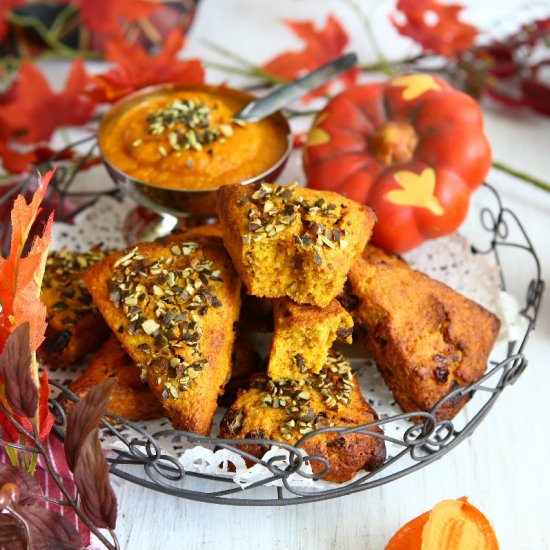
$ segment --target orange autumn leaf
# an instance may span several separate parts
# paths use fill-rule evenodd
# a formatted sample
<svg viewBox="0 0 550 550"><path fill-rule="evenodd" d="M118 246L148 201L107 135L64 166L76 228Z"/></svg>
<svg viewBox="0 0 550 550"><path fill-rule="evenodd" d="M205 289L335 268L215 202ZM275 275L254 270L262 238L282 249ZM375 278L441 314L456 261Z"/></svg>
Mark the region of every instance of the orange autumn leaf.
<svg viewBox="0 0 550 550"><path fill-rule="evenodd" d="M446 56L450 56L463 51L471 47L478 32L476 28L460 20L458 16L463 7L457 4L442 5L435 0L398 0L397 9L401 14L391 14L390 18L393 24L401 34L410 38L419 43L426 52L434 53ZM403 16L406 20L402 21L399 15Z"/></svg>
<svg viewBox="0 0 550 550"><path fill-rule="evenodd" d="M204 82L205 73L202 64L199 59L179 60L178 55L184 45L184 35L178 30L173 30L167 36L164 43L163 50L156 55L149 55L144 48L138 45L131 45L123 41L113 40L108 42L106 50L106 59L117 65L105 73L90 78L88 92L93 99L98 102L113 102L134 91L151 85L165 83L195 84Z"/></svg>
<svg viewBox="0 0 550 550"><path fill-rule="evenodd" d="M80 16L84 24L94 33L103 33L111 35L119 34L122 29L122 25L125 21L134 22L150 16L162 7L161 3L148 0L71 0L70 3L79 7Z"/></svg>
<svg viewBox="0 0 550 550"><path fill-rule="evenodd" d="M498 550L499 546L493 529L487 518L475 507L468 502L466 497L454 500L444 500L439 503L430 511L424 513L406 524L392 537L385 550L468 550L474 548L478 550Z"/></svg>
<svg viewBox="0 0 550 550"><path fill-rule="evenodd" d="M325 27L318 30L313 23L308 21L295 21L285 20L285 24L304 42L304 48L298 51L284 52L262 66L265 71L282 78L292 80L329 62L342 55L349 40L347 33L335 17L331 14L328 18ZM353 85L356 81L358 74L358 69L354 68L341 75L338 79L347 86ZM312 97L326 93L330 86L328 84L305 97Z"/></svg>
<svg viewBox="0 0 550 550"><path fill-rule="evenodd" d="M39 401L37 414L33 420L12 412L15 419L29 431L33 431L32 421L34 420L41 439L47 436L53 424L53 417L48 408L49 388L46 372L39 378L36 351L43 341L46 328L46 309L40 300L40 289L52 236L53 212L49 217L41 232L33 240L29 247L30 236L40 212L43 199L55 169L39 179L39 184L29 204L20 194L14 202L11 213L11 235L9 252L6 258L0 256L0 354L4 351L7 339L18 326L28 323L28 344L31 355L31 371L38 389ZM0 425L4 438L10 441L19 441L19 431L6 414L0 411ZM0 399L5 407L9 408L4 396L0 393ZM10 363L9 367L17 368Z"/></svg>
<svg viewBox="0 0 550 550"><path fill-rule="evenodd" d="M54 215L50 215L41 235L35 238L27 255L24 256L25 247L34 223L38 215L53 172L52 171L45 175L29 203L21 196L18 196L14 203L11 214L11 237L9 253L6 258L0 257L0 302L2 309L0 316L0 351L2 350L8 334L18 325L28 321L30 325L30 333L31 352L35 351L43 340L46 326L46 311L39 298L40 287L47 255L51 241L51 233Z"/></svg>
<svg viewBox="0 0 550 550"><path fill-rule="evenodd" d="M71 67L64 90L58 93L53 92L44 74L31 62L23 61L13 85L0 99L0 122L2 126L2 140L6 142L11 150L18 150L11 144L18 145L36 144L48 141L56 129L63 126L81 125L90 120L95 107L93 102L82 93L88 79L82 60L77 60Z"/></svg>

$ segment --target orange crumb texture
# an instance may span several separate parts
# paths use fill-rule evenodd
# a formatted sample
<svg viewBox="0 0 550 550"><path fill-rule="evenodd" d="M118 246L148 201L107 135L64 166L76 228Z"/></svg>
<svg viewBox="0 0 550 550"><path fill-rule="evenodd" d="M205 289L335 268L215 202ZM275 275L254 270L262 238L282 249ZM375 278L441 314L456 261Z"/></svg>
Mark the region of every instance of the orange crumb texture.
<svg viewBox="0 0 550 550"><path fill-rule="evenodd" d="M370 237L376 216L369 208L335 193L299 188L295 185L287 186L263 183L252 186L229 185L221 188L217 194L217 204L225 245L249 293L255 296L273 298L288 297L299 303L325 307L341 292L349 270L355 258L361 253Z"/></svg>
<svg viewBox="0 0 550 550"><path fill-rule="evenodd" d="M392 538L384 550L498 550L499 546L495 533L490 523L483 513L467 501L467 496L454 500L450 499L441 501L431 510L406 523Z"/></svg>
<svg viewBox="0 0 550 550"><path fill-rule="evenodd" d="M351 345L352 340L353 322L351 315L343 308L337 300L333 300L326 308L320 308L316 306L297 304L288 298L274 300L274 321L275 327L269 361L268 373L271 378L277 380L284 379L297 380L304 377L305 373L311 373L318 374L324 365L332 345L337 340Z"/></svg>

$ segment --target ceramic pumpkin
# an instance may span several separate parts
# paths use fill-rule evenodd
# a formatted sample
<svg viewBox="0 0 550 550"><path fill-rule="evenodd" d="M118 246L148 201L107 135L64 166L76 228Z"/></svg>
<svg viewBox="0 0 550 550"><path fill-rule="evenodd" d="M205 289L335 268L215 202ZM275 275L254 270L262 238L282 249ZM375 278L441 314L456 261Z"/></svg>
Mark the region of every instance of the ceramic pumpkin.
<svg viewBox="0 0 550 550"><path fill-rule="evenodd" d="M394 252L406 252L426 240L448 234L457 229L466 216L472 191L481 185L491 166L491 149L483 130L482 112L476 102L441 79L427 74L410 74L396 77L385 82L361 85L346 90L331 100L317 117L308 135L304 151L304 165L309 187L336 191L373 208L378 216L372 239L375 244Z"/></svg>

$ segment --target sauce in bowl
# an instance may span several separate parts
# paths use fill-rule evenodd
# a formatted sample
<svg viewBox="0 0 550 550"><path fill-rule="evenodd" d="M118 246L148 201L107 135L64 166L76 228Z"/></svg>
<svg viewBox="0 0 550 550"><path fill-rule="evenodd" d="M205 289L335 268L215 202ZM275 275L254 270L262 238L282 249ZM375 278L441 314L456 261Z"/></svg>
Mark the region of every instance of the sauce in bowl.
<svg viewBox="0 0 550 550"><path fill-rule="evenodd" d="M156 90L121 103L120 108L107 117L99 130L99 143L102 154L108 162L119 170L142 183L166 189L181 190L210 190L226 184L243 182L267 172L286 156L289 146L289 128L283 116L277 114L255 123L244 123L234 120L233 116L255 97L224 87L203 86L186 89L177 87Z"/></svg>

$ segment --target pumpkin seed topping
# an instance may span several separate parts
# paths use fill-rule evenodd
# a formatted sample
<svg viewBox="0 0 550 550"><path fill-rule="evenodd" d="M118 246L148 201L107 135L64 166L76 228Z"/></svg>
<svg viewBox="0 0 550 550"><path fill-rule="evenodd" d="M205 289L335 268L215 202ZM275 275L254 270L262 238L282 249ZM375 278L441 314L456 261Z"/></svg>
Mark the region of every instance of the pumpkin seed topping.
<svg viewBox="0 0 550 550"><path fill-rule="evenodd" d="M331 352L327 358L325 365L319 374L312 374L300 380L270 380L260 379L255 387L264 392L261 398L262 406L277 409L285 408L288 418L280 429L282 437L286 440L294 439L296 433L304 435L327 424L321 417L323 413L316 414L311 403L315 391L319 392L328 409L337 411L340 405L346 406L350 403L353 390L353 374L350 363L344 356L337 352ZM294 357L297 362L301 356L298 354Z"/></svg>
<svg viewBox="0 0 550 550"><path fill-rule="evenodd" d="M177 399L181 393L187 390L191 381L199 377L202 370L208 366L208 360L201 359L200 342L203 334L202 319L210 308L218 308L223 305L215 293L223 281L220 269L214 269L213 262L204 257L197 242L179 242L171 245L168 257L161 256L152 261L145 259L135 247L117 260L114 265L114 271L107 285L111 301L116 308L120 308L129 322L124 330L133 335L142 335L147 341L141 341L137 348L145 355L140 367L149 375L154 373L157 386L162 386L162 396L166 399ZM197 360L189 361L189 356L196 356Z"/></svg>
<svg viewBox="0 0 550 550"><path fill-rule="evenodd" d="M245 122L232 119L229 123L213 126L212 121L214 111L218 108L216 104L209 108L202 102L191 99L176 99L166 106L152 111L147 115L146 120L148 124L147 131L149 135L154 137L165 136L167 140L166 145L159 145L158 150L163 157L173 152L178 153L182 151L202 151L203 147L216 142L223 143L234 135L235 127L240 128L247 126ZM192 158L188 158L185 163L185 167L189 169L195 167L195 162ZM139 147L145 142L141 139L137 139L132 142L132 147ZM209 148L208 153L213 155L213 150Z"/></svg>
<svg viewBox="0 0 550 550"><path fill-rule="evenodd" d="M337 204L328 202L322 197L312 204L301 196L295 193L297 183L287 186L260 184L252 193L243 195L236 204L241 207L245 207L248 221L247 232L242 235L242 241L244 245L251 245L266 238L273 238L301 221L301 227L298 234L294 234L293 242L303 248L314 247L313 260L317 265L323 265L323 249L344 249L349 243L342 237L346 235L346 229L342 227L342 217Z"/></svg>

